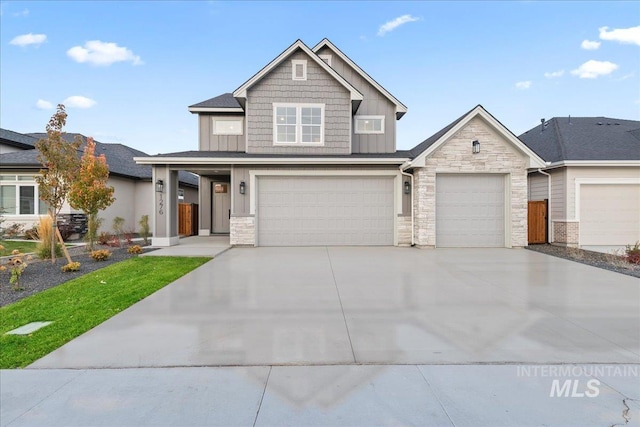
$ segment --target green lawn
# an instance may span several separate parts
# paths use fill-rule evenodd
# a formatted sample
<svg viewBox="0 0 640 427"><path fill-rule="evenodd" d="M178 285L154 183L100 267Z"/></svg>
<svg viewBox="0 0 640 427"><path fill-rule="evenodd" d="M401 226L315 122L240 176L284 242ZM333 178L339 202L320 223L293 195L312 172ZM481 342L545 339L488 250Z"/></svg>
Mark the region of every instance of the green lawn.
<svg viewBox="0 0 640 427"><path fill-rule="evenodd" d="M17 302L0 308L0 369L24 367L99 324L208 261L211 258L159 257L138 257L114 264ZM9 331L33 321L54 321L54 323L29 335L4 335Z"/></svg>
<svg viewBox="0 0 640 427"><path fill-rule="evenodd" d="M6 249L0 249L0 256L6 256L11 255L11 252L16 249L23 253L27 253L34 252L38 242L34 241L0 241L0 246L2 246Z"/></svg>

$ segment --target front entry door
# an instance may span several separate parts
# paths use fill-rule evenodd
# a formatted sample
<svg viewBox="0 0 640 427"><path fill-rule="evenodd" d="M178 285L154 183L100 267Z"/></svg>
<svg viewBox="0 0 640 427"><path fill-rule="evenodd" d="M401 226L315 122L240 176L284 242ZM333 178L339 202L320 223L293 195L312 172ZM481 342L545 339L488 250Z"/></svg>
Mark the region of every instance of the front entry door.
<svg viewBox="0 0 640 427"><path fill-rule="evenodd" d="M213 183L213 233L230 233L230 200L231 202L229 183Z"/></svg>

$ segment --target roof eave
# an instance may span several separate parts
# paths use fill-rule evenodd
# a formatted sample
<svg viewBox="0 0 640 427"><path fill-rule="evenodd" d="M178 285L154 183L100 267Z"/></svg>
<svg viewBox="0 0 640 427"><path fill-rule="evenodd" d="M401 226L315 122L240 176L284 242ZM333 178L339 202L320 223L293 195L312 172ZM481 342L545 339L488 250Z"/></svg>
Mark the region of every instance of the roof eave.
<svg viewBox="0 0 640 427"><path fill-rule="evenodd" d="M139 164L158 165L213 165L236 164L246 164L299 165L323 165L332 164L343 165L348 164L369 165L400 165L409 160L409 158L353 158L349 157L339 158L322 157L312 158L301 157L279 158L253 158L249 157L245 158L229 157L225 158L209 157L135 157L134 161Z"/></svg>
<svg viewBox="0 0 640 427"><path fill-rule="evenodd" d="M188 107L189 112L197 114L198 113L244 113L244 109L240 108L230 108L210 107Z"/></svg>

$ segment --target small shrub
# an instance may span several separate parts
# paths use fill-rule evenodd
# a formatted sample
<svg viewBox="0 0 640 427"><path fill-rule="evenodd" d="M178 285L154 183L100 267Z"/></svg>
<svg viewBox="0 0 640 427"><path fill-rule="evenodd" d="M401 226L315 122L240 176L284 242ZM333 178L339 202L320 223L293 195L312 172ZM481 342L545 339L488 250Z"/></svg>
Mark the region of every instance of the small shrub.
<svg viewBox="0 0 640 427"><path fill-rule="evenodd" d="M23 234L24 228L24 224L20 223L14 223L4 229L4 237L7 238L12 239L10 238L15 238Z"/></svg>
<svg viewBox="0 0 640 427"><path fill-rule="evenodd" d="M33 240L38 240L38 235L37 226L35 225L30 229L25 231L24 235L26 239Z"/></svg>
<svg viewBox="0 0 640 427"><path fill-rule="evenodd" d="M61 267L61 271L66 272L74 272L79 270L81 265L81 263L79 262L71 262Z"/></svg>
<svg viewBox="0 0 640 427"><path fill-rule="evenodd" d="M143 252L141 247L138 245L134 245L130 247L129 247L127 251L128 253L133 254L139 254Z"/></svg>
<svg viewBox="0 0 640 427"><path fill-rule="evenodd" d="M99 244L102 245L108 245L109 243L113 238L113 237L110 233L106 232L101 232L97 239Z"/></svg>
<svg viewBox="0 0 640 427"><path fill-rule="evenodd" d="M111 252L107 249L103 249L101 250L95 250L90 253L90 256L96 261L106 261L111 256Z"/></svg>
<svg viewBox="0 0 640 427"><path fill-rule="evenodd" d="M114 232L117 237L118 242L118 246L120 246L124 232L124 222L125 222L124 218L120 217L115 217L113 220L113 225L112 227Z"/></svg>
<svg viewBox="0 0 640 427"><path fill-rule="evenodd" d="M98 217L96 212L96 214L89 214L88 219L87 228L87 232L84 238L88 242L89 246L89 250L93 250L95 241L101 244L105 244L108 240L106 238L104 243L100 241L100 237L104 234L107 234L103 232L98 236L98 231L101 226L103 222L103 218Z"/></svg>
<svg viewBox="0 0 640 427"><path fill-rule="evenodd" d="M634 264L639 264L640 266L640 241L637 241L633 246L629 245L626 246L626 250L625 250L628 262Z"/></svg>
<svg viewBox="0 0 640 427"><path fill-rule="evenodd" d="M139 232L140 236L144 239L144 244L147 245L150 234L149 216L147 215L142 215L142 216L139 222L140 229Z"/></svg>
<svg viewBox="0 0 640 427"><path fill-rule="evenodd" d="M20 280L22 275L24 271L28 265L24 259L24 254L20 253L17 249L11 252L13 257L9 259L8 264L11 271L11 275L9 283L11 284L14 291L25 289L20 285Z"/></svg>
<svg viewBox="0 0 640 427"><path fill-rule="evenodd" d="M627 261L624 253L621 249L617 249L611 251L605 255L606 262L614 267L622 269L628 269L631 267Z"/></svg>
<svg viewBox="0 0 640 427"><path fill-rule="evenodd" d="M3 265L0 265L0 272L3 272L7 270L7 267Z"/></svg>

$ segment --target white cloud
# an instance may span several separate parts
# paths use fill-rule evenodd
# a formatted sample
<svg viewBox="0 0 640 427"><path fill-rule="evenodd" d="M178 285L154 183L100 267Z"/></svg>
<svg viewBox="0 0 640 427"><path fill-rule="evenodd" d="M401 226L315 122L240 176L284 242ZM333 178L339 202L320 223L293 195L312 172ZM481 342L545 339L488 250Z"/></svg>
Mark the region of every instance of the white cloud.
<svg viewBox="0 0 640 427"><path fill-rule="evenodd" d="M532 84L532 82L530 81L520 81L515 84L515 87L518 89L525 90L530 88Z"/></svg>
<svg viewBox="0 0 640 427"><path fill-rule="evenodd" d="M571 71L571 74L584 78L594 79L600 76L607 75L611 73L617 69L618 65L609 61L605 61L589 60L576 69Z"/></svg>
<svg viewBox="0 0 640 427"><path fill-rule="evenodd" d="M86 109L90 108L96 104L95 100L82 96L70 96L63 101L63 104L67 107L75 108Z"/></svg>
<svg viewBox="0 0 640 427"><path fill-rule="evenodd" d="M398 17L380 26L377 35L380 36L384 36L385 34L394 30L400 26L412 22L419 21L421 18L411 16L410 14L406 14Z"/></svg>
<svg viewBox="0 0 640 427"><path fill-rule="evenodd" d="M27 33L29 34L20 35L12 39L10 42L11 45L23 46L34 45L39 45L46 41L47 37L45 34L39 34Z"/></svg>
<svg viewBox="0 0 640 427"><path fill-rule="evenodd" d="M631 44L640 45L640 26L632 27L624 29L614 29L609 32L607 26L599 28L599 37L603 40L616 41L620 43L627 44Z"/></svg>
<svg viewBox="0 0 640 427"><path fill-rule="evenodd" d="M13 16L18 17L27 17L29 14L29 10L25 8L24 10L17 12L13 13Z"/></svg>
<svg viewBox="0 0 640 427"><path fill-rule="evenodd" d="M562 77L564 75L565 71L563 69L561 70L550 72L545 72L544 75L545 78L550 79Z"/></svg>
<svg viewBox="0 0 640 427"><path fill-rule="evenodd" d="M36 103L36 108L43 110L49 110L53 109L53 104L50 102L45 100L39 99L38 100Z"/></svg>
<svg viewBox="0 0 640 427"><path fill-rule="evenodd" d="M597 41L592 41L588 40L584 39L581 44L581 48L587 50L596 50L600 47L601 43Z"/></svg>
<svg viewBox="0 0 640 427"><path fill-rule="evenodd" d="M134 65L139 65L143 64L139 56L135 55L132 51L125 47L118 46L116 43L104 42L97 40L86 42L84 46L77 46L73 47L67 51L67 55L75 61L81 63L88 63L101 66L106 66L116 62L130 62Z"/></svg>

